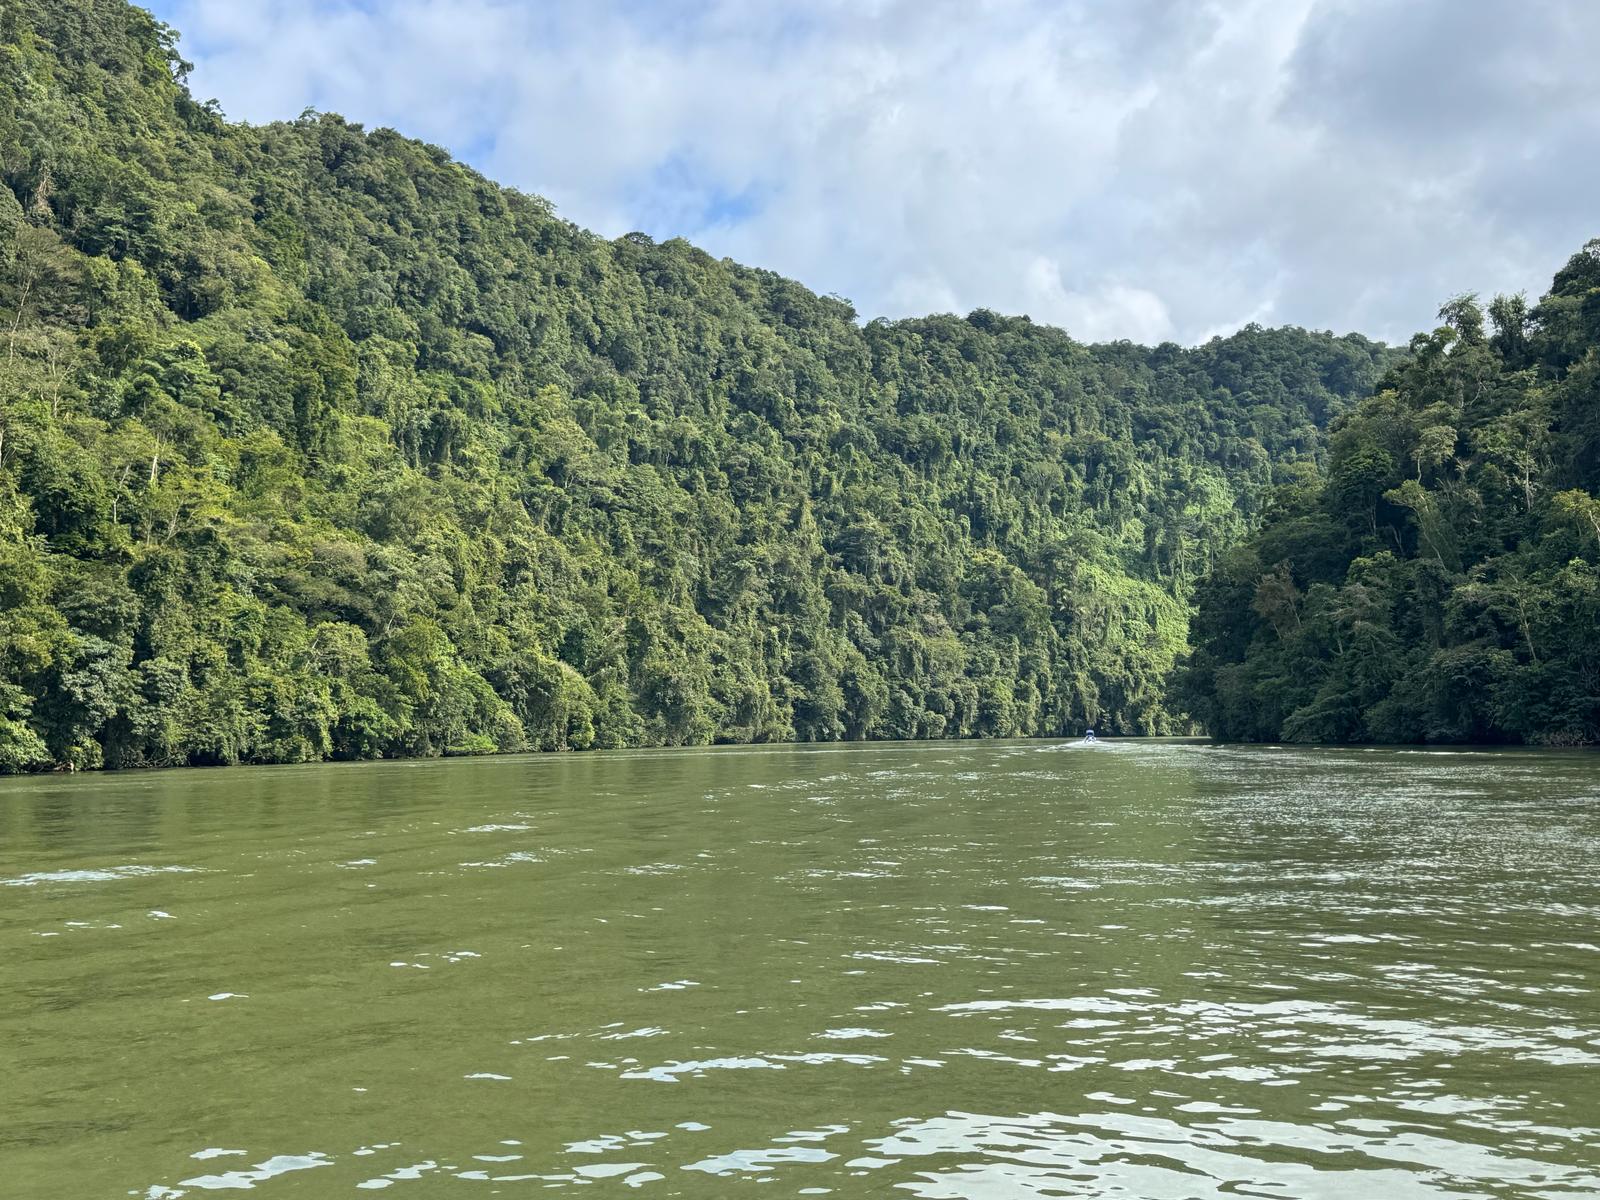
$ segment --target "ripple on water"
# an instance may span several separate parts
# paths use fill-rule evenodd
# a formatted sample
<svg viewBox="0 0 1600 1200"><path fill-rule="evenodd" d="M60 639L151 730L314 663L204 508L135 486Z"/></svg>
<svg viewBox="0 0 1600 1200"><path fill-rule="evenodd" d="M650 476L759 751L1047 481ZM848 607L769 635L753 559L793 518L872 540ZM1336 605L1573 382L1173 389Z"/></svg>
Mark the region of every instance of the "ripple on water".
<svg viewBox="0 0 1600 1200"><path fill-rule="evenodd" d="M1464 1194L1455 1183L1488 1182L1498 1187L1539 1185L1543 1196L1595 1184L1595 1175L1478 1146L1401 1130L1369 1136L1340 1124L1325 1126L1222 1118L1209 1124L1189 1125L1163 1118L1120 1112L1010 1116L953 1112L938 1117L900 1122L894 1134L866 1142L881 1156L927 1166L901 1185L908 1193L931 1200L959 1200L979 1196L1121 1195L1159 1200L1229 1200L1242 1194L1238 1184L1249 1181L1244 1194L1373 1197L1421 1200Z"/></svg>
<svg viewBox="0 0 1600 1200"><path fill-rule="evenodd" d="M496 869L521 864L537 864L545 861L544 855L528 851L512 851L495 859L478 861L466 861L459 864L464 868L483 869Z"/></svg>
<svg viewBox="0 0 1600 1200"><path fill-rule="evenodd" d="M70 869L30 873L0 881L0 886L33 887L42 885L108 882L166 874L198 874L199 868L178 865L156 866L130 864L116 867L100 868Z"/></svg>
<svg viewBox="0 0 1600 1200"><path fill-rule="evenodd" d="M317 1151L305 1154L287 1154L274 1156L249 1168L189 1178L181 1181L179 1187L191 1187L207 1190L249 1189L272 1178L294 1172L332 1166L334 1161L327 1155Z"/></svg>

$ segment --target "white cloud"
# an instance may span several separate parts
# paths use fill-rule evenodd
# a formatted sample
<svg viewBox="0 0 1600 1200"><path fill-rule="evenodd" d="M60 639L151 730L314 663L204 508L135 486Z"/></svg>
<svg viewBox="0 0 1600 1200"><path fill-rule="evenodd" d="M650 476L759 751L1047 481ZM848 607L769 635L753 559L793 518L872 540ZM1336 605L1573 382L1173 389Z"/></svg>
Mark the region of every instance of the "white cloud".
<svg viewBox="0 0 1600 1200"><path fill-rule="evenodd" d="M1430 323L1440 299L1462 289L1539 291L1567 255L1600 229L1592 199L1600 182L1600 5L1549 0L1512 9L1496 0L1214 0L769 0L157 0L155 11L183 31L196 91L253 122L293 116L308 104L441 143L500 181L548 196L566 217L612 236L638 227L789 274L819 291L845 294L869 317L988 307L1063 325L1079 337L1193 340L1259 318L1401 338Z"/></svg>

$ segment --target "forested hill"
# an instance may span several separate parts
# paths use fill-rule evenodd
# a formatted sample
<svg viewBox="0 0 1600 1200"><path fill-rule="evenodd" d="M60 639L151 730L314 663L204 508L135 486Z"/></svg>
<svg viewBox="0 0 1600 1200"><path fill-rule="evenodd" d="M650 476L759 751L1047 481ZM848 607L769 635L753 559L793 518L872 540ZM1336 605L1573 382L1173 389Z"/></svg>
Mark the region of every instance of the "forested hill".
<svg viewBox="0 0 1600 1200"><path fill-rule="evenodd" d="M1162 684L1185 642L1191 582L1253 525L1276 474L1318 456L1320 427L1376 385L1392 355L1364 338L1254 328L1194 349L1078 345L1062 332L986 312L862 326L847 303L673 241L602 240L557 217L543 201L495 186L432 147L321 114L263 127L236 125L188 95L172 32L120 0L0 1L0 319L0 768L241 762L745 740L1048 734L1093 724L1128 733L1172 728Z"/></svg>
<svg viewBox="0 0 1600 1200"><path fill-rule="evenodd" d="M1200 589L1195 652L1180 699L1219 737L1256 740L1589 743L1600 742L1600 241L1594 240L1557 274L1549 293L1531 312L1519 297L1498 297L1485 313L1470 295L1446 304L1442 328L1412 340L1412 359L1393 373L1383 390L1336 424L1326 471L1280 493L1261 533L1224 560Z"/></svg>

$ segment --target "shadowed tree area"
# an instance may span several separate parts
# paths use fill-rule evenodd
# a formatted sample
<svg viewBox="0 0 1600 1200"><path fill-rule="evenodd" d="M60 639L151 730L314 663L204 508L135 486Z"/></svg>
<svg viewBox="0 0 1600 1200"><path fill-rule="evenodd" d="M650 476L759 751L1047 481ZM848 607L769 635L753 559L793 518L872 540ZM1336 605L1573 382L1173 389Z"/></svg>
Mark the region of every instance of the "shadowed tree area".
<svg viewBox="0 0 1600 1200"><path fill-rule="evenodd" d="M1600 361L1600 240L1574 256L1531 310L1520 297L1496 297L1485 313L1474 296L1458 296L1440 309L1441 327L1412 340L1410 358L1390 372L1377 394L1333 422L1326 469L1275 492L1264 528L1219 562L1198 589L1194 655L1182 677L1179 698L1218 737L1241 740L1592 743L1600 738Z"/></svg>

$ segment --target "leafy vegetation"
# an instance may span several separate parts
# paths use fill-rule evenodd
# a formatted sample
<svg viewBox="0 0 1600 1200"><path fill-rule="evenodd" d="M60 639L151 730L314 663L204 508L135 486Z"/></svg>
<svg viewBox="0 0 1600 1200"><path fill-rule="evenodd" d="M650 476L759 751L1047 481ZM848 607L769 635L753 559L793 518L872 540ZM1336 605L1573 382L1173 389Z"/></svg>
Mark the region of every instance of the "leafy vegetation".
<svg viewBox="0 0 1600 1200"><path fill-rule="evenodd" d="M1472 295L1452 299L1441 311L1442 327L1412 340L1410 360L1394 368L1377 394L1334 423L1325 475L1308 475L1275 495L1264 529L1223 560L1198 590L1195 653L1183 680L1183 700L1215 735L1233 740L1590 743L1600 740L1600 365L1600 240L1571 258L1541 302L1530 310L1520 297L1497 297L1485 312Z"/></svg>
<svg viewBox="0 0 1600 1200"><path fill-rule="evenodd" d="M1150 734L1178 727L1164 684L1185 642L1192 582L1255 523L1276 474L1313 467L1323 425L1371 389L1394 356L1364 338L1253 328L1197 348L1078 345L1062 332L990 313L860 325L849 304L672 241L602 240L556 217L541 200L492 185L435 148L318 113L261 128L233 124L189 95L171 31L121 0L55 0L45 5L0 2L0 568L0 769L257 762L732 741L1050 734L1083 726ZM1443 539L1454 515L1427 510L1449 461L1424 456L1413 519L1382 509L1411 563L1424 525ZM1526 451L1542 487L1546 448L1512 422L1502 454L1510 472ZM1417 371L1458 372L1461 354L1425 350ZM1440 548L1455 572L1470 548L1458 539Z"/></svg>

